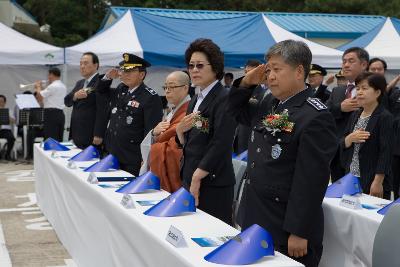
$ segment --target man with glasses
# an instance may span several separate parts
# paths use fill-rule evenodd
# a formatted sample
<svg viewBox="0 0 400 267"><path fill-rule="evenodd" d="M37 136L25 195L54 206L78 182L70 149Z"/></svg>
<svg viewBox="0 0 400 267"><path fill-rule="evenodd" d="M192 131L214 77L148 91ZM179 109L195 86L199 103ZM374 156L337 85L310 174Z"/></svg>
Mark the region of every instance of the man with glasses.
<svg viewBox="0 0 400 267"><path fill-rule="evenodd" d="M70 137L78 148L84 149L91 145L100 146L102 143L106 126L105 113L107 104L103 96L94 90L98 81L98 76L99 60L97 55L92 52L85 52L80 59L80 72L83 78L77 82L75 86L68 95L64 98L64 104L68 107L73 107L72 111L70 127ZM85 128L81 126L85 124Z"/></svg>
<svg viewBox="0 0 400 267"><path fill-rule="evenodd" d="M120 62L120 71L116 69L109 70L106 74L101 76L97 88L100 93L109 94L111 103L112 103L109 125L106 131L105 144L107 152L113 154L119 160L121 169L138 176L142 160L140 146L141 143L149 131L153 129L162 118L162 105L160 97L155 91L144 84L144 80L147 73L146 68L152 66L149 62L133 54L123 53L123 62ZM120 77L122 83L119 84L116 89L110 89L112 79Z"/></svg>
<svg viewBox="0 0 400 267"><path fill-rule="evenodd" d="M162 189L172 193L181 187L180 170L180 162L182 155L182 149L178 148L175 140L176 132L176 127L185 115L191 98L188 94L190 83L189 75L181 71L175 71L167 76L164 88L167 101L172 108L171 112L167 114L164 120L157 125L152 131L152 135L153 143L151 147L149 160L150 170L160 178Z"/></svg>

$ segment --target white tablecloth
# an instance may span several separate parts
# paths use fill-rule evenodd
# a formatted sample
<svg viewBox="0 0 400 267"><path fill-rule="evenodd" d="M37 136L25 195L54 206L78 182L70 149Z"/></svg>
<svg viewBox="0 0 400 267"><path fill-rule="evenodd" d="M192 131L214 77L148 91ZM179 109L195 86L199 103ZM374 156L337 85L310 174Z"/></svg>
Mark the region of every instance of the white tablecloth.
<svg viewBox="0 0 400 267"><path fill-rule="evenodd" d="M372 267L372 256L373 244L375 236L383 216L377 213L377 209L369 210L364 208L359 210L353 210L339 205L340 199L329 198L325 198L323 202L324 215L325 219L324 227L324 240L323 244L324 248L323 254L319 267ZM360 198L362 204L367 204L377 206L380 204L386 204L390 201L363 194Z"/></svg>
<svg viewBox="0 0 400 267"><path fill-rule="evenodd" d="M136 209L127 210L119 204L123 194L116 193L114 189L105 189L87 182L88 173L84 173L80 168L72 169L66 168L67 157L51 158L51 152L42 150L37 144L35 148L34 164L36 179L36 189L38 204L47 218L54 228L59 238L78 266L85 267L154 266L169 266L173 267L190 266L225 266L210 263L204 260L204 256L215 248L202 248L192 241L190 237L212 237L237 235L238 231L219 220L199 210L195 213L177 217L162 218L146 216L142 213L148 208L136 204ZM302 265L287 257L277 252L275 257L265 257L252 266L287 267L297 267ZM183 232L188 246L184 248L176 248L164 239L171 224ZM156 192L132 195L135 200L161 200L167 196L168 192ZM65 152L57 152L58 155L69 156L76 154L78 149ZM87 166L93 163L84 162L77 165ZM122 171L117 171L113 175L126 174ZM110 176L107 172L104 176Z"/></svg>

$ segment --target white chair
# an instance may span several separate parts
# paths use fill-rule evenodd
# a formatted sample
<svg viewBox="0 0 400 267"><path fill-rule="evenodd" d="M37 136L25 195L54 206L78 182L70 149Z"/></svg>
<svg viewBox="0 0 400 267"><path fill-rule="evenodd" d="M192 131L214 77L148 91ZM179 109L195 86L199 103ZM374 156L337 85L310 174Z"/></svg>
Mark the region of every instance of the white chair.
<svg viewBox="0 0 400 267"><path fill-rule="evenodd" d="M393 204L387 212L380 225L377 232L374 240L372 258L372 267L395 267L400 266L400 204Z"/></svg>

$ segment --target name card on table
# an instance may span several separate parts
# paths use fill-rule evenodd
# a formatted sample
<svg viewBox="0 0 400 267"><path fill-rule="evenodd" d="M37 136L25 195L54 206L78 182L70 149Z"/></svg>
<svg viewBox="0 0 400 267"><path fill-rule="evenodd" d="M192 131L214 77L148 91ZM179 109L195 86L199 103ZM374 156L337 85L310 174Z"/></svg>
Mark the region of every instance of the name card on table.
<svg viewBox="0 0 400 267"><path fill-rule="evenodd" d="M360 198L359 196L353 196L344 194L340 202L340 205L347 208L357 210L357 209L361 209L362 207L361 203Z"/></svg>
<svg viewBox="0 0 400 267"><path fill-rule="evenodd" d="M166 238L166 240L174 246L178 248L187 247L187 244L184 238L183 234L180 230L175 227L171 225L168 231Z"/></svg>
<svg viewBox="0 0 400 267"><path fill-rule="evenodd" d="M76 162L70 161L68 161L67 166L67 168L72 169L76 169L77 167L75 163Z"/></svg>
<svg viewBox="0 0 400 267"><path fill-rule="evenodd" d="M124 194L120 203L121 203L121 205L127 209L133 209L135 208L135 204L133 198L132 200L132 196L128 194Z"/></svg>
<svg viewBox="0 0 400 267"><path fill-rule="evenodd" d="M87 181L91 184L98 184L98 180L96 175L94 174L96 173L91 172L88 177Z"/></svg>

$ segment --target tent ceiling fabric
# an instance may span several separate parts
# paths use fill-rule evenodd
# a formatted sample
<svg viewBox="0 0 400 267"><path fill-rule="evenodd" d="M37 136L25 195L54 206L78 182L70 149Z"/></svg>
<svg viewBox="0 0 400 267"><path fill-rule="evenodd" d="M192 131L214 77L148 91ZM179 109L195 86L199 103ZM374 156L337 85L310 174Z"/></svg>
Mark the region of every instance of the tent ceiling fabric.
<svg viewBox="0 0 400 267"><path fill-rule="evenodd" d="M24 65L29 65L36 64L40 65L49 64L64 64L64 53L63 48L61 48L44 43L24 35L1 23L0 24L1 39L0 46L0 64L7 65L5 64Z"/></svg>
<svg viewBox="0 0 400 267"><path fill-rule="evenodd" d="M111 66L117 65L122 59L122 53L127 52L143 57L143 50L136 31L135 22L132 20L131 11L128 10L123 16L112 25L106 29L98 33L89 39L77 45L66 48L66 63L70 65L79 65L80 60L82 53L90 51L96 53L99 57L100 65Z"/></svg>
<svg viewBox="0 0 400 267"><path fill-rule="evenodd" d="M345 45L340 47L340 50L345 50L351 47L355 46L359 46L364 48L369 52L370 58L374 57L378 57L382 58L387 61L389 69L400 69L400 58L398 52L400 45L400 36L399 32L400 28L400 21L396 19L387 18L386 21L377 27L372 31L361 37Z"/></svg>
<svg viewBox="0 0 400 267"><path fill-rule="evenodd" d="M270 20L263 14L263 19L271 34L274 38L277 43L284 40L291 39L305 42L309 47L313 55L313 63L315 63L325 67L326 68L338 68L341 64L341 60L342 52L335 49L329 48L308 40L290 32L282 28Z"/></svg>
<svg viewBox="0 0 400 267"><path fill-rule="evenodd" d="M253 14L242 17L215 20L193 19L180 19L158 16L141 12L134 12L133 17L144 52L144 57L154 65L162 65L178 67L185 67L184 56L185 51L191 42L198 38L207 38L211 39L219 46L225 55L225 65L231 67L239 67L244 65L249 58L256 58L262 60L267 47L274 43L273 38L267 29L260 14Z"/></svg>
<svg viewBox="0 0 400 267"><path fill-rule="evenodd" d="M263 60L265 52L278 41L289 39L301 40L307 43L314 55L314 62L329 68L339 68L341 63L341 52L312 42L289 32L272 22L261 13L250 13L239 16L229 16L218 19L190 18L179 18L144 12L140 10L130 9L112 25L88 40L75 46L66 49L66 60L67 64L75 65L79 64L79 58L84 51L92 51L98 54L102 65L112 66L118 63L123 52L129 52L144 56L144 58L156 66L185 67L184 53L191 42L198 38L210 38L221 47L225 55L225 67L242 67L249 58Z"/></svg>

